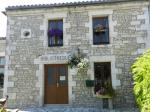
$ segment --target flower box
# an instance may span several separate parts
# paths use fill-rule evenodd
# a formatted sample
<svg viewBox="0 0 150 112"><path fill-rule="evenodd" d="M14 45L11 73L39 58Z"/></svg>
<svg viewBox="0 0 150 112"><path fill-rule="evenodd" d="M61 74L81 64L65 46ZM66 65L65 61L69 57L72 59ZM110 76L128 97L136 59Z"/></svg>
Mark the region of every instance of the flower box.
<svg viewBox="0 0 150 112"><path fill-rule="evenodd" d="M94 80L86 80L86 87L94 87Z"/></svg>
<svg viewBox="0 0 150 112"><path fill-rule="evenodd" d="M112 85L108 83L104 86L101 86L96 92L96 96L99 98L111 98L115 96L115 91L112 86Z"/></svg>
<svg viewBox="0 0 150 112"><path fill-rule="evenodd" d="M99 25L95 26L94 31L95 34L104 33L106 32L106 28L102 25L98 24Z"/></svg>
<svg viewBox="0 0 150 112"><path fill-rule="evenodd" d="M51 37L61 37L63 35L63 31L59 29L52 29L48 30L48 35Z"/></svg>
<svg viewBox="0 0 150 112"><path fill-rule="evenodd" d="M113 96L106 94L107 95L102 95L98 94L97 96L96 94L96 98L112 98Z"/></svg>
<svg viewBox="0 0 150 112"><path fill-rule="evenodd" d="M96 29L95 28L94 33L105 33L106 29Z"/></svg>

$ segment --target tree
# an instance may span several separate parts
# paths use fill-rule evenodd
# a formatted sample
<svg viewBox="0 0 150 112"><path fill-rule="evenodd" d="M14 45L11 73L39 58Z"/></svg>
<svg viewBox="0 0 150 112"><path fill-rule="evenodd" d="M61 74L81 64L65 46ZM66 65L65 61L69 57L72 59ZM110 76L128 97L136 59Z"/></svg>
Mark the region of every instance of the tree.
<svg viewBox="0 0 150 112"><path fill-rule="evenodd" d="M147 111L149 112L150 110L150 50L149 50L145 52L142 56L138 57L134 63L133 64L131 68L133 74L134 86L134 92L136 100L136 101L142 112Z"/></svg>

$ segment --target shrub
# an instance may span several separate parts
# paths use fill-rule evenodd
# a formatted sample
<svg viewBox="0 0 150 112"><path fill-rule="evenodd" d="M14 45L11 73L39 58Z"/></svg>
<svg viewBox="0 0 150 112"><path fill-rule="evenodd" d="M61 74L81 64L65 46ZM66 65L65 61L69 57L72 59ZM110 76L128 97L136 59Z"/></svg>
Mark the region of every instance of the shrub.
<svg viewBox="0 0 150 112"><path fill-rule="evenodd" d="M145 52L142 56L138 57L134 63L131 68L132 69L134 84L134 92L136 100L136 101L138 105L141 109L142 112L146 111L150 111L150 50L149 50Z"/></svg>
<svg viewBox="0 0 150 112"><path fill-rule="evenodd" d="M0 108L0 112L8 112L5 108L1 107Z"/></svg>

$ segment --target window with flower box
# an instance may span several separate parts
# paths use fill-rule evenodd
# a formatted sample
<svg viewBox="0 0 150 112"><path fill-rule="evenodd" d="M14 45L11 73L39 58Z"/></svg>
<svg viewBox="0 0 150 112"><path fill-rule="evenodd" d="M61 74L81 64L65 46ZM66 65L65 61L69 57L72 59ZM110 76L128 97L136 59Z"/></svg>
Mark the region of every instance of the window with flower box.
<svg viewBox="0 0 150 112"><path fill-rule="evenodd" d="M0 88L3 88L4 80L4 70L5 62L5 58L4 57L0 57Z"/></svg>
<svg viewBox="0 0 150 112"><path fill-rule="evenodd" d="M111 79L111 63L109 62L97 62L95 63L94 64L94 68L95 84L94 91L97 96L104 97L105 99L105 97L107 98L112 97L114 93L113 92L112 84Z"/></svg>
<svg viewBox="0 0 150 112"><path fill-rule="evenodd" d="M63 20L49 20L48 25L48 46L50 47L59 46L63 46Z"/></svg>
<svg viewBox="0 0 150 112"><path fill-rule="evenodd" d="M109 30L108 17L94 17L93 20L93 44L96 45L105 44L109 44Z"/></svg>

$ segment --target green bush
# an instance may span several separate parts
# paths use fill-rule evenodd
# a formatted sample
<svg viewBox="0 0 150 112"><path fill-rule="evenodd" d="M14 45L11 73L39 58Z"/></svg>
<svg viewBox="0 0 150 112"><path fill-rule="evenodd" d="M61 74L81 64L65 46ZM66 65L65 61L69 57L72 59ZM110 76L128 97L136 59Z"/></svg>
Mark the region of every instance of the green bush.
<svg viewBox="0 0 150 112"><path fill-rule="evenodd" d="M142 112L150 112L150 50L149 50L145 52L142 56L138 57L134 63L131 68L132 69L134 84L134 92L136 100L136 101Z"/></svg>
<svg viewBox="0 0 150 112"><path fill-rule="evenodd" d="M5 108L1 107L0 108L0 112L8 112Z"/></svg>

